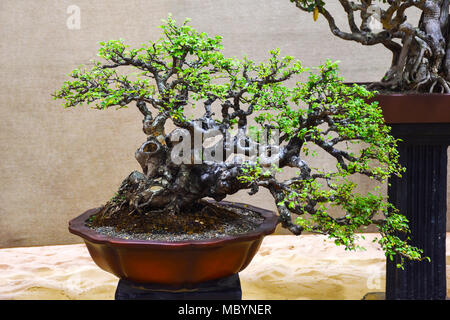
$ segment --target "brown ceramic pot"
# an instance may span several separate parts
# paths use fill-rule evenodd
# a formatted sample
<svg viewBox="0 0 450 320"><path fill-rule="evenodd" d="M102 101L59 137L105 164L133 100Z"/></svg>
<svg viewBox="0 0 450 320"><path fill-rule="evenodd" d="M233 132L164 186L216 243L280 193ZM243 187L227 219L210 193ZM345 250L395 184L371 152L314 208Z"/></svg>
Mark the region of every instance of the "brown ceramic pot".
<svg viewBox="0 0 450 320"><path fill-rule="evenodd" d="M391 124L422 123L450 123L450 94L435 94L413 93L392 93L388 94L378 94L373 100L378 101L380 106L383 111L383 115L386 123Z"/></svg>
<svg viewBox="0 0 450 320"><path fill-rule="evenodd" d="M264 221L257 230L242 235L217 239L173 242L164 242L141 240L128 240L109 237L98 233L85 225L88 218L98 212L99 208L89 210L78 217L69 222L69 231L83 238L92 258L99 267L123 279L141 283L155 283L178 286L188 284L193 284L225 277L241 271L246 268L258 250L265 235L273 233L278 222L278 217L274 212L238 203L220 202L233 207L245 208L259 213L264 217Z"/></svg>

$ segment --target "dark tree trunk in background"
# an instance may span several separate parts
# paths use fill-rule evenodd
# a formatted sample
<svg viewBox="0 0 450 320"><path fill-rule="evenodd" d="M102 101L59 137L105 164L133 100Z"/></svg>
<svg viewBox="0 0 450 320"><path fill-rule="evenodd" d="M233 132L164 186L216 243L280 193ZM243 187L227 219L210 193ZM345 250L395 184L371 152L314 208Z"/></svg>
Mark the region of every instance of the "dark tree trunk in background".
<svg viewBox="0 0 450 320"><path fill-rule="evenodd" d="M426 299L441 300L446 298L446 221L447 201L446 197L447 171L447 149L450 143L450 124L400 124L392 125L392 132L395 137L405 140L399 146L401 164L408 169L401 179L395 178L390 179L391 185L388 192L390 200L410 222L411 236L411 244L424 250L424 256L430 257L431 261L406 261L404 270L397 268L395 264L399 263L399 256L392 261L387 258L386 279L386 299Z"/></svg>
<svg viewBox="0 0 450 320"><path fill-rule="evenodd" d="M327 9L327 4L320 7L319 12L327 21L331 32L336 36L344 40L354 41L367 46L381 44L392 52L393 57L391 65L380 82L375 83L370 87L383 90L446 93L450 93L450 67L449 6L450 0L394 1L382 1L386 4L378 6L377 1L362 1L339 0L346 14L348 23L347 31L339 26L333 15ZM408 19L409 10L414 7L422 12L419 24L414 26ZM312 0L292 0L300 10L310 13ZM379 21L382 25L382 30L372 30L371 19ZM358 14L362 18L359 26L355 18ZM379 13L374 16L375 8L379 9Z"/></svg>

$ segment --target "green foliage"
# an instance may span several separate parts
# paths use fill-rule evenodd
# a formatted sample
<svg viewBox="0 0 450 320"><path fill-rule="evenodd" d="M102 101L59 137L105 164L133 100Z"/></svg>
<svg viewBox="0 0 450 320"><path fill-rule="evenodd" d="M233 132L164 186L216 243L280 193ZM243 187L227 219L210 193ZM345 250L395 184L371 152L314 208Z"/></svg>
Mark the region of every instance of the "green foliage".
<svg viewBox="0 0 450 320"><path fill-rule="evenodd" d="M121 193L116 192L113 197L109 200L110 202L119 203L120 203L126 200L126 196L123 194L119 194Z"/></svg>
<svg viewBox="0 0 450 320"><path fill-rule="evenodd" d="M316 7L320 8L324 6L325 5L325 1L321 0L300 0L301 3L307 8L309 12L313 12L313 11ZM295 2L295 0L290 0L291 2Z"/></svg>
<svg viewBox="0 0 450 320"><path fill-rule="evenodd" d="M200 33L187 24L188 20L181 26L176 25L175 21L169 16L165 24L161 26L164 36L156 41L143 44L138 48L132 49L121 40L113 40L102 42L98 54L105 62L94 61L92 69L86 69L80 66L69 75L74 79L65 82L61 89L54 93L54 99L65 99L64 107L74 107L81 104L94 104L96 109L105 109L112 106L124 107L131 102L140 100L150 103L157 108L167 109L175 117L183 118L182 106L186 103L184 92L188 89L197 95L193 99L201 99L214 87L211 83L219 71L231 68L232 60L224 58L221 52L221 37L210 38L206 33ZM118 74L115 68L120 66L130 67L133 72L128 74ZM189 63L182 63L189 57ZM176 79L169 83L168 79Z"/></svg>
<svg viewBox="0 0 450 320"><path fill-rule="evenodd" d="M407 240L403 240L397 235L409 232L406 218L398 213L382 194L370 192L366 194L360 194L355 191L357 185L349 179L355 174L364 175L386 184L388 176L395 175L400 176L404 169L398 163L397 141L390 134L390 128L385 125L381 110L376 102L368 102L375 94L360 85L346 85L338 74L337 63L329 61L319 67L316 72L311 72L306 83L299 82L291 89L278 84L270 87L270 99L266 99L255 108L260 112L255 119L262 125L269 125L287 135L290 139L297 138L304 142L302 151L307 155L312 152L305 143L313 144L337 158L335 171L317 170L305 178L304 172L299 172L298 176L284 185L284 197L276 203L279 209L286 208L298 215L294 222L307 231L328 235L338 245L342 245L348 250L354 250L358 248L356 240L358 231L372 224L376 224L382 236L379 242L388 257L398 254L409 259L418 260L422 259L420 249L408 245ZM258 167L244 168L241 179L249 183L257 184L268 179L267 172ZM331 207L338 207L346 213L344 217L334 218L329 213ZM349 145L358 145L358 151L354 153L347 150ZM312 119L322 119L321 123L328 124L325 128ZM305 104L308 108L293 108ZM385 216L381 221L377 216Z"/></svg>

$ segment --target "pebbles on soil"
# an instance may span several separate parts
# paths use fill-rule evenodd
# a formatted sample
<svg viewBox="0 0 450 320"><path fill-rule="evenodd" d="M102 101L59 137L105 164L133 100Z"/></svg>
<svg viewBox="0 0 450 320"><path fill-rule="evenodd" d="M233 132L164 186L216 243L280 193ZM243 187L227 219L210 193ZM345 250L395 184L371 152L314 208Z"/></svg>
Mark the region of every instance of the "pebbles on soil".
<svg viewBox="0 0 450 320"><path fill-rule="evenodd" d="M255 230L264 220L259 214L253 211L241 209L239 217L234 214L232 218L225 215L222 221L215 216L214 225L209 228L192 228L196 231L171 231L161 227L160 221L152 232L132 232L124 230L119 230L114 226L88 226L93 229L98 233L114 238L133 240L147 240L167 242L187 241L196 240L206 240L217 239L244 234ZM202 219L196 219L191 224L203 224Z"/></svg>

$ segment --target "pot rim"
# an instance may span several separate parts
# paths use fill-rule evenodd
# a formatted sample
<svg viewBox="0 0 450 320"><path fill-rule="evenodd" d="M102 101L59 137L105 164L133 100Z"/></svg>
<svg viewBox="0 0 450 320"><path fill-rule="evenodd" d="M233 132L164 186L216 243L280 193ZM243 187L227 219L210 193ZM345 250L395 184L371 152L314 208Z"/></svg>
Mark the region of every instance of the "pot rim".
<svg viewBox="0 0 450 320"><path fill-rule="evenodd" d="M145 247L169 249L191 248L202 247L213 247L236 242L249 241L257 239L264 235L268 235L273 233L279 221L278 216L272 211L241 203L225 201L221 201L220 204L227 205L237 208L245 209L254 211L260 214L264 219L260 226L253 231L243 234L212 239L202 240L188 240L168 242L169 241L143 240L134 240L117 238L101 234L90 228L85 224L88 218L94 214L100 211L101 207L95 208L88 210L79 216L69 221L69 232L93 243L101 244L105 244L118 247L138 247L142 248Z"/></svg>
<svg viewBox="0 0 450 320"><path fill-rule="evenodd" d="M380 93L382 94L377 94L369 100L370 102L377 101L383 113L383 116L386 123L390 125L399 124L429 124L450 123L450 94L426 93Z"/></svg>
<svg viewBox="0 0 450 320"><path fill-rule="evenodd" d="M423 92L413 91L394 91L390 92L382 91L374 89L374 90L379 92L375 95L378 96L436 96L434 97L441 96L449 96L450 98L450 93ZM355 85L353 84L365 86L370 85L374 83L377 83L377 81L371 81L373 82L367 81L361 82L355 81L357 82L344 82L344 84L349 85Z"/></svg>
<svg viewBox="0 0 450 320"><path fill-rule="evenodd" d="M396 92L388 93L384 92L380 92L376 94L375 93L375 97L380 96L396 96L394 97L403 96L421 96L441 98L446 97L450 97L450 93L429 93L423 92L425 93L417 92Z"/></svg>

